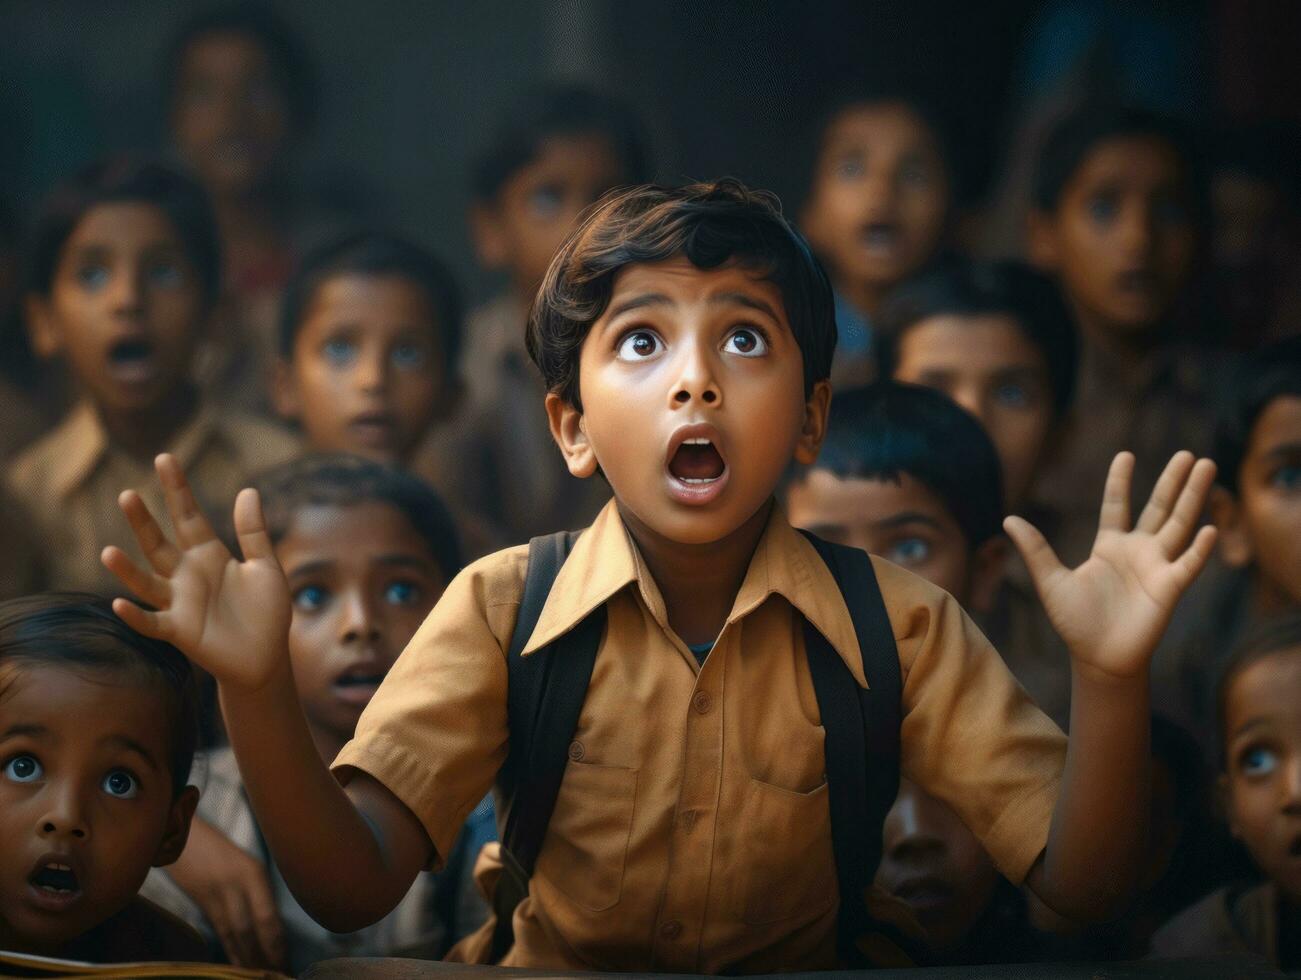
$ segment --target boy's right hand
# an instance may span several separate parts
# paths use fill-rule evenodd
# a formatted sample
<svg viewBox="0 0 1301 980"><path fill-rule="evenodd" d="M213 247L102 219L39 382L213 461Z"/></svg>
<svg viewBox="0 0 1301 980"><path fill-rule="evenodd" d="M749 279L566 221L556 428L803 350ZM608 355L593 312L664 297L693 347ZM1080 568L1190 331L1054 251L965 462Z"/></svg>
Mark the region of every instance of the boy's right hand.
<svg viewBox="0 0 1301 980"><path fill-rule="evenodd" d="M235 530L245 561L234 558L201 512L177 460L165 453L154 461L177 540L169 541L137 493L125 490L118 500L151 569L142 568L120 548L108 546L101 555L104 565L140 600L156 609L152 612L126 599L114 599L113 609L129 626L141 633L173 644L221 683L255 691L288 666L287 643L291 606L286 579L275 557L256 490L243 489L234 501Z"/></svg>

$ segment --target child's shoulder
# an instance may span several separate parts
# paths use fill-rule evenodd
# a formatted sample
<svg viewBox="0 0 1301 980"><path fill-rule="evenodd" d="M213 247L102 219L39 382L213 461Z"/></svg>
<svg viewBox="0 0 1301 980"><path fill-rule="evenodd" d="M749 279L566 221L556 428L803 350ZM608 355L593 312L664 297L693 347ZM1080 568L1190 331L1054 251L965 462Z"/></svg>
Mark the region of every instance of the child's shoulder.
<svg viewBox="0 0 1301 980"><path fill-rule="evenodd" d="M103 445L103 433L91 407L84 402L72 408L54 428L27 446L12 459L6 470L7 482L16 494L25 497L58 489L92 461Z"/></svg>
<svg viewBox="0 0 1301 980"><path fill-rule="evenodd" d="M529 546L525 544L510 547L493 552L474 561L460 572L449 587L448 591L466 592L480 608L485 609L500 606L518 605L522 597L528 566Z"/></svg>
<svg viewBox="0 0 1301 980"><path fill-rule="evenodd" d="M1272 890L1268 882L1251 887L1225 887L1209 894L1179 913L1156 932L1151 941L1151 955L1168 958L1202 956L1232 953L1272 956L1273 951L1264 948L1267 932L1267 917L1272 914L1270 897Z"/></svg>

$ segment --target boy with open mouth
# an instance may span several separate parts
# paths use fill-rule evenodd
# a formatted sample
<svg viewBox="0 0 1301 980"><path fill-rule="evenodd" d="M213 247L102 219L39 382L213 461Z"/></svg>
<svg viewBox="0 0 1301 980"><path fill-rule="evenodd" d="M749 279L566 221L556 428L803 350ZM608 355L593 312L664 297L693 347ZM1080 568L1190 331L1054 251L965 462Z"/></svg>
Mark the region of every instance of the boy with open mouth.
<svg viewBox="0 0 1301 980"><path fill-rule="evenodd" d="M121 499L148 564L109 547L102 560L153 612L122 598L114 609L137 629L170 639L215 676L250 800L284 879L307 911L332 930L350 930L386 914L422 868L441 866L460 827L526 732L515 711L520 660L560 669L570 633L595 639L593 666L572 733L562 741L564 771L525 893L512 907L502 964L528 967L742 973L826 968L871 957L853 934L861 897L839 885L859 881L838 809L843 783L828 780L831 715L821 710L812 650L855 705L863 690L898 682L900 728L856 736L865 769L899 763L903 774L954 809L1004 874L1068 917L1103 916L1125 898L1145 840L1149 659L1176 602L1212 551L1214 530L1195 530L1215 466L1179 453L1132 529L1128 502L1132 455L1119 455L1107 484L1095 550L1080 568L1067 570L1028 522L1006 523L1073 658L1071 742L1035 707L951 596L886 561L809 540L791 528L772 496L792 461L813 463L826 429L835 326L829 281L769 195L723 181L674 189L646 185L605 197L556 254L533 305L527 346L545 378L550 429L572 475L608 479L615 498L574 542L539 609L525 600L532 551L517 547L476 561L453 581L388 675L330 770L322 765L301 713L288 656L287 588L253 491L237 497L234 521L245 561L236 561L210 530L172 457L156 463L178 538L169 541L135 493ZM853 613L875 598L896 649L865 650ZM867 572L847 594L822 553ZM479 934L458 953L481 960L500 945ZM512 637L525 611L537 617L517 647ZM533 772L516 761L511 769L528 784ZM863 825L863 848L880 829Z"/></svg>

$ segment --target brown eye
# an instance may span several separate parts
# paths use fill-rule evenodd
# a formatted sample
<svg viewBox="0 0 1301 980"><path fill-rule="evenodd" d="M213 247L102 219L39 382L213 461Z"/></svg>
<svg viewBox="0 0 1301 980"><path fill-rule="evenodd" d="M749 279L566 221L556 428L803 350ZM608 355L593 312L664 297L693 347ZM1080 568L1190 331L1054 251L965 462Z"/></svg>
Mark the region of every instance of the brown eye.
<svg viewBox="0 0 1301 980"><path fill-rule="evenodd" d="M741 328L734 331L728 338L723 350L748 357L756 357L767 353L767 345L765 339L757 330L746 328Z"/></svg>
<svg viewBox="0 0 1301 980"><path fill-rule="evenodd" d="M617 357L622 360L629 360L646 359L659 352L661 345L659 338L653 333L644 330L633 332L624 336L620 341L617 350Z"/></svg>

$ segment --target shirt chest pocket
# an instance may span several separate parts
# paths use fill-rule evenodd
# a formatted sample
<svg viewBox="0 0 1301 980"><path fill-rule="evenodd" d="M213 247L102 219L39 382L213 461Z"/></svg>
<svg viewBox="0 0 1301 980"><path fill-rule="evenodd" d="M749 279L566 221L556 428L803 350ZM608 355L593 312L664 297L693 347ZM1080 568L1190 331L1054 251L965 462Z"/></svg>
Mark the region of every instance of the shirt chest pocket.
<svg viewBox="0 0 1301 980"><path fill-rule="evenodd" d="M557 801L538 860L536 869L538 876L577 905L590 911L603 911L616 905L620 898L636 795L637 773L635 769L571 761L567 765Z"/></svg>
<svg viewBox="0 0 1301 980"><path fill-rule="evenodd" d="M804 793L750 778L735 826L743 829L744 841L740 856L743 864L739 878L745 883L738 897L738 911L743 921L752 924L774 923L797 916L809 920L825 912L836 901L836 877L829 816L829 790L826 782Z"/></svg>

